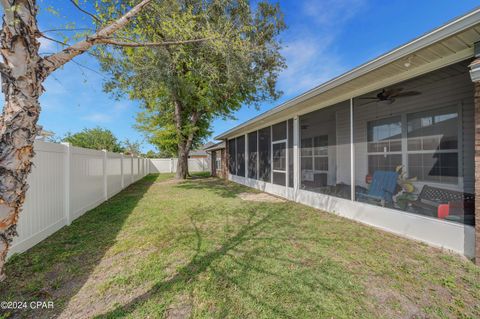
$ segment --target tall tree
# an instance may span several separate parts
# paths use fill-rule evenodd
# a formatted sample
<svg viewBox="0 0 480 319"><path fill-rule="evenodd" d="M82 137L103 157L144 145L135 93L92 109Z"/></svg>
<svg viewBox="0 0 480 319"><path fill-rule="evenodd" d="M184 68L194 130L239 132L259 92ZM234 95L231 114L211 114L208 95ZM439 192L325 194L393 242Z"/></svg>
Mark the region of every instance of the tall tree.
<svg viewBox="0 0 480 319"><path fill-rule="evenodd" d="M105 150L113 152L123 152L124 149L115 136L110 130L97 127L90 129L85 129L80 132L72 134L73 133L68 133L62 140L62 141L71 143L74 146L98 150Z"/></svg>
<svg viewBox="0 0 480 319"><path fill-rule="evenodd" d="M141 154L141 143L137 141L132 141L128 139L127 139L122 143L123 147L122 145L123 152L124 152L129 155L135 155L137 156Z"/></svg>
<svg viewBox="0 0 480 319"><path fill-rule="evenodd" d="M3 268L7 253L13 238L16 234L16 226L27 188L27 178L31 169L31 160L34 154L33 143L38 129L37 122L40 112L39 98L43 91L42 84L48 76L75 57L88 51L97 44L134 47L180 44L183 42L159 42L139 43L134 35L128 40L118 37L118 31L127 26L132 19L142 13L142 20L155 13L145 8L154 0L91 0L102 16L92 16L97 29L83 39L71 45L67 45L62 51L43 57L39 54L39 37L47 37L38 29L37 18L38 9L36 0L0 0L0 4L3 10L3 22L0 37L0 72L2 79L2 91L5 97L3 111L0 117L0 281L5 277ZM72 4L84 11L77 0L69 0ZM100 12L111 12L108 16ZM202 41L206 39L194 39L194 41Z"/></svg>
<svg viewBox="0 0 480 319"><path fill-rule="evenodd" d="M195 42L180 46L169 46L132 50L128 48L108 49L101 52L104 70L110 72L111 79L106 86L107 91L121 94L126 93L130 98L142 101L143 111L138 117L138 128L145 132L150 141L162 149L176 151L178 157L177 178L184 179L187 175L189 153L192 148L210 134L210 124L214 118L228 118L243 105L257 105L262 101L277 98L280 93L276 89L277 75L286 66L280 52L279 34L285 27L279 5L271 4L267 1L260 1L253 5L247 0L165 0L151 5L157 15L142 19L122 30L123 36L140 35L140 41L163 41L167 39L183 40L187 37L212 39L206 42Z"/></svg>

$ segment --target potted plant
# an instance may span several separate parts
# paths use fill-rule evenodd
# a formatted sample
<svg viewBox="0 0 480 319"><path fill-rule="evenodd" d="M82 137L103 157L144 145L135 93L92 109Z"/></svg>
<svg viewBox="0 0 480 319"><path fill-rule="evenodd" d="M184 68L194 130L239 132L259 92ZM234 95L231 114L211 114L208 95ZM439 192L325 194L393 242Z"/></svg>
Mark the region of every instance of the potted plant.
<svg viewBox="0 0 480 319"><path fill-rule="evenodd" d="M416 197L415 193L416 189L415 185L413 184L417 179L416 177L408 178L406 170L403 165L400 165L395 168L398 174L398 178L397 182L401 190L394 196L394 201L400 209L405 210L409 207L410 202L415 201Z"/></svg>

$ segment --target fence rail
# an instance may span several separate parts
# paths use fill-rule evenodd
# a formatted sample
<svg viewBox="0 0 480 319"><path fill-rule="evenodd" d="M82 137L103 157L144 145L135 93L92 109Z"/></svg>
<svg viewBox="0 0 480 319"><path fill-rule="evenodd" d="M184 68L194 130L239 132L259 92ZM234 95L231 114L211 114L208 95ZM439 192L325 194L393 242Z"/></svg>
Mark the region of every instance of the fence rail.
<svg viewBox="0 0 480 319"><path fill-rule="evenodd" d="M70 146L68 143L60 144L36 141L34 147L36 154L33 160L32 172L28 179L29 188L19 220L17 229L19 236L14 239L10 253L20 253L32 247L49 236L85 213L113 196L132 183L140 179L149 173L149 159L142 158L104 151L93 150Z"/></svg>
<svg viewBox="0 0 480 319"><path fill-rule="evenodd" d="M178 160L177 158L163 158L161 159L150 159L150 173L175 173L176 171ZM188 158L188 166L189 172L205 172L210 171L210 158Z"/></svg>

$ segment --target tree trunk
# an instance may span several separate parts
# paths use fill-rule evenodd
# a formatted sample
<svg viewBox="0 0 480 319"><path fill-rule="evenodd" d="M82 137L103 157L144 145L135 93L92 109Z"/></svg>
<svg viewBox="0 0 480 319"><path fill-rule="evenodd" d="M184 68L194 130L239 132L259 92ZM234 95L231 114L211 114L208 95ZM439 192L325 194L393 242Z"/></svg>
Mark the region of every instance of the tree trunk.
<svg viewBox="0 0 480 319"><path fill-rule="evenodd" d="M178 153L177 151L178 157L176 175L176 179L186 179L188 175L188 162L189 150L187 150L186 145L179 144L178 149Z"/></svg>
<svg viewBox="0 0 480 319"><path fill-rule="evenodd" d="M31 160L34 154L33 145L37 130L36 125L40 110L39 97L42 92L42 85L43 79L39 76L38 67L41 58L38 53L40 43L35 39L38 32L36 17L37 11L34 0L13 1L11 6L15 6L15 10L5 10L2 33L0 39L2 56L5 64L2 68L2 88L5 98L5 102L3 112L0 118L0 281L5 278L4 267L6 256L12 240L16 233L16 226L20 210L25 198L25 194L28 188L27 178L31 168ZM11 5L2 0L5 9Z"/></svg>
<svg viewBox="0 0 480 319"><path fill-rule="evenodd" d="M116 31L124 26L143 8L152 0L143 0L117 20L112 22L87 39L79 42L57 53L42 59L39 54L39 43L36 38L41 36L37 24L37 9L36 0L0 0L0 4L3 10L3 23L0 38L0 53L3 59L0 63L0 69L2 89L5 99L3 111L0 117L0 282L5 278L4 266L9 248L16 233L16 226L21 208L28 188L27 179L31 169L31 161L34 154L33 145L37 131L37 123L40 111L39 97L43 90L42 84L48 75L76 56L87 51L94 45L108 38Z"/></svg>

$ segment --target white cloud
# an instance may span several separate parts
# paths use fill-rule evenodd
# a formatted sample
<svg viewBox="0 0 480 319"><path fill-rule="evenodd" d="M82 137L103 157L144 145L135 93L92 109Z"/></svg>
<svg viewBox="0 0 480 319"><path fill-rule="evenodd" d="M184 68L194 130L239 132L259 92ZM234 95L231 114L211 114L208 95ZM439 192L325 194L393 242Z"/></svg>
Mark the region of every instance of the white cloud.
<svg viewBox="0 0 480 319"><path fill-rule="evenodd" d="M113 107L114 111L117 112L123 112L123 111L128 109L129 105L127 103L121 102L117 102Z"/></svg>
<svg viewBox="0 0 480 319"><path fill-rule="evenodd" d="M99 113L93 113L86 116L82 117L83 120L85 120L96 123L107 123L112 121L113 120L113 116L109 114Z"/></svg>
<svg viewBox="0 0 480 319"><path fill-rule="evenodd" d="M360 11L365 6L366 2L365 0L309 0L304 2L302 11L307 16L312 17L317 24L329 26L342 24Z"/></svg>
<svg viewBox="0 0 480 319"><path fill-rule="evenodd" d="M296 95L312 88L340 74L346 70L346 66L342 62L341 58L335 51L334 44L339 37L347 21L355 15L358 14L365 5L365 0L307 0L301 6L302 13L314 19L315 29L311 26L307 29L296 28L295 30L290 29L282 51L287 63L287 69L281 73L279 80L279 86L287 96Z"/></svg>
<svg viewBox="0 0 480 319"><path fill-rule="evenodd" d="M42 37L39 38L40 46L39 52L42 53L53 53L57 51L57 43L55 43L55 42Z"/></svg>

